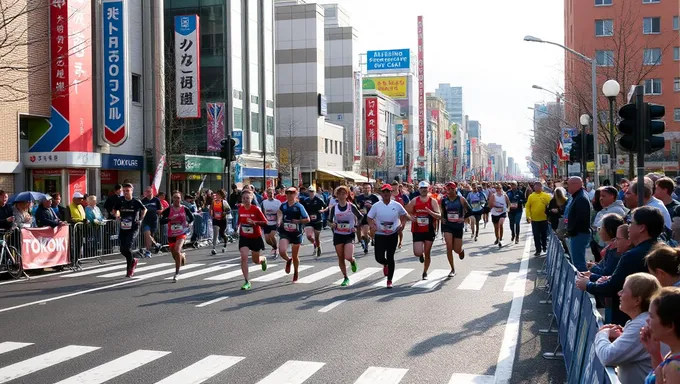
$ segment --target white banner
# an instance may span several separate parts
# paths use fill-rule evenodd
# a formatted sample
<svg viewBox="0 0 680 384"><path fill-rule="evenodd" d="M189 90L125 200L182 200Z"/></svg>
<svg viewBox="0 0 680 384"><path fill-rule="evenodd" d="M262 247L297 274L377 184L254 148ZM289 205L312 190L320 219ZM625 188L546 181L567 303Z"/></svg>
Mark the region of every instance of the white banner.
<svg viewBox="0 0 680 384"><path fill-rule="evenodd" d="M153 190L153 196L157 195L159 190L162 178L163 170L166 157L164 154L160 159L158 164L156 170L154 177L152 186Z"/></svg>
<svg viewBox="0 0 680 384"><path fill-rule="evenodd" d="M362 76L360 71L356 71L354 74L354 108L353 112L354 118L354 152L353 150L354 157L354 161L360 160L363 151L362 140L362 123L363 119L362 110Z"/></svg>
<svg viewBox="0 0 680 384"><path fill-rule="evenodd" d="M184 15L180 16L175 16L175 72L176 114L178 118L201 118L200 101L200 59L199 54L200 50L199 45L199 19L198 15Z"/></svg>

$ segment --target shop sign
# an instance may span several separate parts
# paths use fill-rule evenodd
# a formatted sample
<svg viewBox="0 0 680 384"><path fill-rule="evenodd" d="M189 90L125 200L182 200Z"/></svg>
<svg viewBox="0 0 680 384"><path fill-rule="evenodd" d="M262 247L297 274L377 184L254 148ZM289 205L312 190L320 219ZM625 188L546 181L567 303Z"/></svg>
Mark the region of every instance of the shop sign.
<svg viewBox="0 0 680 384"><path fill-rule="evenodd" d="M36 170L32 170L32 174L35 176L60 176L62 171L61 169L34 169Z"/></svg>
<svg viewBox="0 0 680 384"><path fill-rule="evenodd" d="M183 173L173 173L171 176L171 180L174 181L182 181L186 180L186 177L187 175Z"/></svg>
<svg viewBox="0 0 680 384"><path fill-rule="evenodd" d="M175 34L175 62L176 112L177 118L201 118L200 81L200 58L199 54L200 50L199 46L200 42L199 19L198 15L182 15L180 16L175 16L174 22Z"/></svg>
<svg viewBox="0 0 680 384"><path fill-rule="evenodd" d="M126 80L127 76L126 69L127 51L126 36L126 8L123 0L103 0L102 8L103 44L102 56L104 69L103 77L104 115L104 130L103 135L104 141L113 146L120 146L126 141L128 134L127 113Z"/></svg>
<svg viewBox="0 0 680 384"><path fill-rule="evenodd" d="M60 167L65 168L72 167L101 168L101 153L85 152L27 152L29 153L24 153L22 159L26 167L30 168L49 167Z"/></svg>
<svg viewBox="0 0 680 384"><path fill-rule="evenodd" d="M171 170L188 173L197 173L201 174L206 173L224 173L224 160L217 157L201 156L185 155L183 156L174 156L171 160Z"/></svg>
<svg viewBox="0 0 680 384"><path fill-rule="evenodd" d="M143 165L144 157L142 156L123 155L115 154L102 154L102 168L105 169L135 170L143 170Z"/></svg>
<svg viewBox="0 0 680 384"><path fill-rule="evenodd" d="M100 174L101 182L103 184L116 184L118 179L118 171L114 170L102 170Z"/></svg>
<svg viewBox="0 0 680 384"><path fill-rule="evenodd" d="M198 174L190 174L188 175L187 176L187 180L200 181L203 179L202 175Z"/></svg>

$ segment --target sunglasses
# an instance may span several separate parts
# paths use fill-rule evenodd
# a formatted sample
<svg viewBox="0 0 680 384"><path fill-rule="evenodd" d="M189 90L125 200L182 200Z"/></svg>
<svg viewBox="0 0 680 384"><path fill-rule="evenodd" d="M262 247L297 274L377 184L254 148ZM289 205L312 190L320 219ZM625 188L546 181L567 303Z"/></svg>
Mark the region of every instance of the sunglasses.
<svg viewBox="0 0 680 384"><path fill-rule="evenodd" d="M286 191L285 194L288 194L286 195L290 194L294 194L295 192L290 191Z"/></svg>

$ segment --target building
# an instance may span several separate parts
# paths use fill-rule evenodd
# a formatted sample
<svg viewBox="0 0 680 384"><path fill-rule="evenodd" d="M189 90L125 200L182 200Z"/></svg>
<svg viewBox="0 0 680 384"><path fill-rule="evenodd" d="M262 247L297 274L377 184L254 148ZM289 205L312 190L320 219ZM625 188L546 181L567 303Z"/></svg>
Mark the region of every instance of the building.
<svg viewBox="0 0 680 384"><path fill-rule="evenodd" d="M464 115L463 100L463 87L453 87L448 83L440 83L438 87L435 91L435 96L439 97L445 102L445 106L450 118L451 122L459 125L463 124Z"/></svg>
<svg viewBox="0 0 680 384"><path fill-rule="evenodd" d="M516 178L516 175L514 171L515 169L515 162L514 157L510 156L508 157L507 158L507 165L505 173L512 179Z"/></svg>
<svg viewBox="0 0 680 384"><path fill-rule="evenodd" d="M479 121L473 120L468 120L467 125L467 133L470 139L471 138L475 138L481 141L482 139L481 133L482 133L481 125Z"/></svg>
<svg viewBox="0 0 680 384"><path fill-rule="evenodd" d="M398 144L398 137L396 129L399 123L404 128L404 122L400 116L401 107L398 102L390 98L379 91L373 90L363 90L364 117L363 124L365 128L362 139L365 144L364 152L362 156L361 167L369 176L374 175L376 179L389 180L396 176L405 177L405 157L404 135L402 130L400 139L402 143Z"/></svg>

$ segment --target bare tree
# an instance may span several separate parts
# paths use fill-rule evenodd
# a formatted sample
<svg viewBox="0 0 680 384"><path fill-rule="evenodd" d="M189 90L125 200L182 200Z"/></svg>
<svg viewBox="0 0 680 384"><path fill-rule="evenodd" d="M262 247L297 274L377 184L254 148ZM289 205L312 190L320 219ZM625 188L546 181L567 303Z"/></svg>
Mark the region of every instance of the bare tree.
<svg viewBox="0 0 680 384"><path fill-rule="evenodd" d="M306 153L306 147L305 142L295 135L301 126L300 122L291 118L278 125L277 134L277 146L276 150L279 167L279 171L283 175L289 175L294 185L295 173L295 167L303 163Z"/></svg>
<svg viewBox="0 0 680 384"><path fill-rule="evenodd" d="M453 166L453 162L454 158L446 151L438 151L435 153L437 169L436 173L436 177L438 181L445 182L452 180L454 177L453 173L454 171Z"/></svg>
<svg viewBox="0 0 680 384"><path fill-rule="evenodd" d="M564 126L563 121L557 116L551 115L547 115L535 121L536 122L534 134L530 141L533 159L550 164L552 157L555 154L558 140L560 140L562 127Z"/></svg>
<svg viewBox="0 0 680 384"><path fill-rule="evenodd" d="M382 166L382 161L381 157L375 156L369 156L363 155L361 159L361 170L366 170L368 178L375 178L375 171L380 171Z"/></svg>

